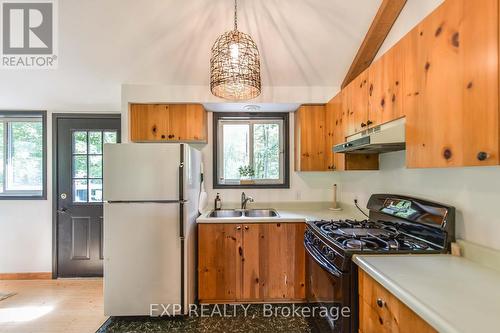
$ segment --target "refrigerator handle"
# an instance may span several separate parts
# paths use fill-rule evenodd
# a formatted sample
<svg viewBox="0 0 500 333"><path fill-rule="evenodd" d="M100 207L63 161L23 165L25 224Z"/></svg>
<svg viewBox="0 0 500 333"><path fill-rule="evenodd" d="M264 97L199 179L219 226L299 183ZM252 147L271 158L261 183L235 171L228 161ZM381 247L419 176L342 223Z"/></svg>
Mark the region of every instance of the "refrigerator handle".
<svg viewBox="0 0 500 333"><path fill-rule="evenodd" d="M180 238L184 240L184 208L183 210L184 204L183 206L184 198L184 159L185 161L184 153L185 149L184 148L184 144L180 144L180 155L179 176L179 200L181 203L180 208L180 212L179 216L180 220Z"/></svg>

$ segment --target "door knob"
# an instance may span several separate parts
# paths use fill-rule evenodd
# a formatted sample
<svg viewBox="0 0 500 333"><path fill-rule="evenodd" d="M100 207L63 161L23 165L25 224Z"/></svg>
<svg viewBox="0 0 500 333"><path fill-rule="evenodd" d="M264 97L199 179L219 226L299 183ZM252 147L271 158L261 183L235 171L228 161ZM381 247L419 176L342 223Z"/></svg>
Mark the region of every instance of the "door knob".
<svg viewBox="0 0 500 333"><path fill-rule="evenodd" d="M67 198L67 194L65 193L61 193L60 196L61 199L65 200Z"/></svg>

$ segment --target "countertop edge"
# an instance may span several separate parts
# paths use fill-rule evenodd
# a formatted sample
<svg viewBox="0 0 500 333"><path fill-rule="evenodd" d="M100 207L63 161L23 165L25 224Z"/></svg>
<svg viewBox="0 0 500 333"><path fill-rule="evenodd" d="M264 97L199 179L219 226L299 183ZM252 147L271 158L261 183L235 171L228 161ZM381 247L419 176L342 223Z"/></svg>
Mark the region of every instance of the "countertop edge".
<svg viewBox="0 0 500 333"><path fill-rule="evenodd" d="M429 324L438 331L442 333L461 333L447 321L442 319L439 314L432 310L413 295L400 286L399 286L397 282L393 280L376 270L377 269L367 262L360 256L354 254L353 260L358 266L360 268L385 288Z"/></svg>

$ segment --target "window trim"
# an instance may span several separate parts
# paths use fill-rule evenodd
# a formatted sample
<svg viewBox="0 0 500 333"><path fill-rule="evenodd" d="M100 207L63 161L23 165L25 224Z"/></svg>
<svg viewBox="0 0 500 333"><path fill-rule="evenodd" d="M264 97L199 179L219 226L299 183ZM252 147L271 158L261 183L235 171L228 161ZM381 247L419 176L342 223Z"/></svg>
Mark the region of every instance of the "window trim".
<svg viewBox="0 0 500 333"><path fill-rule="evenodd" d="M0 110L0 117L11 118L16 118L20 119L25 118L41 117L42 125L42 193L39 195L28 195L24 194L14 195L4 195L0 194L0 200L47 200L47 111L25 110L18 110L14 111Z"/></svg>
<svg viewBox="0 0 500 333"><path fill-rule="evenodd" d="M253 188L270 189L275 188L277 189L290 188L290 139L289 134L290 130L289 125L289 113L273 113L269 112L257 113L231 112L213 112L213 130L212 134L213 138L213 183L212 185L214 189L236 189ZM283 141L283 183L278 183L274 184L270 183L260 184L226 184L220 183L218 175L220 170L221 157L218 153L219 149L219 141L220 141L218 128L219 120L232 117L233 118L249 118L255 120L264 120L270 118L278 118L282 121Z"/></svg>

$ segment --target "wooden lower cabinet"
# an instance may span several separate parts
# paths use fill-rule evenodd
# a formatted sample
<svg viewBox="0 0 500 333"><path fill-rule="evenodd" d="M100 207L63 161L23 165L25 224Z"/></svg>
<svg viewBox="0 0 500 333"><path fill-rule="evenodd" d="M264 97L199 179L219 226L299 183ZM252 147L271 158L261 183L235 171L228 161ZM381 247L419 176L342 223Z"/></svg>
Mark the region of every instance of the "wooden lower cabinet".
<svg viewBox="0 0 500 333"><path fill-rule="evenodd" d="M270 302L305 301L305 251L302 245L305 223L248 223L246 224L198 224L198 265L199 269L198 282L199 299L201 303L232 302Z"/></svg>
<svg viewBox="0 0 500 333"><path fill-rule="evenodd" d="M411 333L415 332L424 333L435 333L437 331L411 310L371 277L361 270L359 270L359 331L365 333L387 333L391 332L404 333Z"/></svg>

